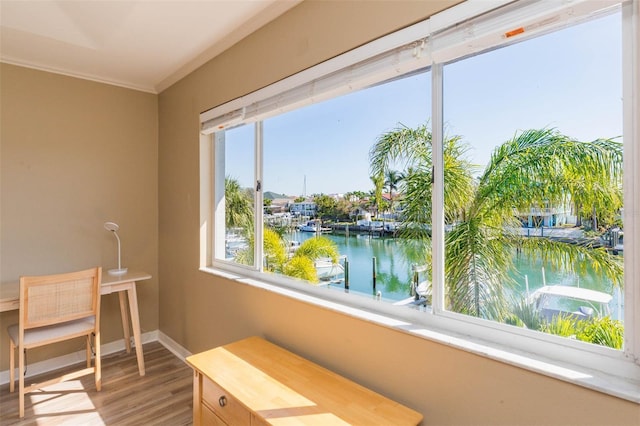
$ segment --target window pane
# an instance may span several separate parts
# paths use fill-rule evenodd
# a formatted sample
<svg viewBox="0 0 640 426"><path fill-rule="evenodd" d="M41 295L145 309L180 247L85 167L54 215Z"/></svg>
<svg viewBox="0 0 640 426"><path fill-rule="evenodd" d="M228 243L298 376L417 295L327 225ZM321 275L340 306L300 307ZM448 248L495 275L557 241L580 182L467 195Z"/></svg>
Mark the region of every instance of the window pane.
<svg viewBox="0 0 640 426"><path fill-rule="evenodd" d="M620 348L622 344L623 303L621 299L623 238L622 211L622 113L621 16L617 13L566 29L452 63L444 66L445 172L445 275L446 308L456 312Z"/></svg>
<svg viewBox="0 0 640 426"><path fill-rule="evenodd" d="M394 302L410 298L413 259L408 259L403 241L394 232L401 218L402 175L406 165L391 162L392 179L386 174L377 193L372 178L370 150L387 133L398 135L407 129L419 129L427 126L430 113L430 72L423 71L412 75L387 82L344 96L303 108L266 120L264 126L265 271L306 279L316 284L343 290L347 277L349 291L372 295ZM374 290L374 262L376 276ZM344 276L348 264L348 277Z"/></svg>
<svg viewBox="0 0 640 426"><path fill-rule="evenodd" d="M254 185L256 181L254 172L255 162L254 147L255 141L253 125L245 125L225 131L223 142L217 142L224 144L224 174L217 170L217 176L225 180L224 196L225 204L225 248L224 259L246 265L255 266L253 245L254 227Z"/></svg>

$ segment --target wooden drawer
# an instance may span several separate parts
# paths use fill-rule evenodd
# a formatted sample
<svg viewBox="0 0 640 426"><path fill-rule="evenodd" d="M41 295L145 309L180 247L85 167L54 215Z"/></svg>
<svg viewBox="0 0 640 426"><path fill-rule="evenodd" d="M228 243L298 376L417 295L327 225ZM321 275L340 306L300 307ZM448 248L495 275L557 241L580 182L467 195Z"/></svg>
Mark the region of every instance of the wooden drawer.
<svg viewBox="0 0 640 426"><path fill-rule="evenodd" d="M213 411L203 404L201 407L201 413L200 426L229 426L225 422L216 415Z"/></svg>
<svg viewBox="0 0 640 426"><path fill-rule="evenodd" d="M250 425L251 417L251 413L237 400L222 388L207 378L203 376L202 402L203 400L203 418L204 412L207 406L227 424L236 426Z"/></svg>

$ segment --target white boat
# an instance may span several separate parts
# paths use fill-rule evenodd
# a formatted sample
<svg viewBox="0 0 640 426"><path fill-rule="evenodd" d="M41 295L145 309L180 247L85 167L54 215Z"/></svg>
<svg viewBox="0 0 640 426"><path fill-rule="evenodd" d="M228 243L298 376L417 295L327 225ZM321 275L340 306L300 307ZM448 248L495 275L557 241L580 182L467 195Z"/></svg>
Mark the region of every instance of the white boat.
<svg viewBox="0 0 640 426"><path fill-rule="evenodd" d="M529 301L544 319L551 321L558 316L571 317L581 320L603 317L610 315L610 311L609 304L612 300L612 296L606 293L584 288L556 285L544 286L538 289L529 296Z"/></svg>
<svg viewBox="0 0 640 426"><path fill-rule="evenodd" d="M426 299L430 300L431 296L431 282L428 278L420 279L420 274L428 271L427 265L412 265L412 271L413 277L411 283L411 296L417 301L421 299Z"/></svg>
<svg viewBox="0 0 640 426"><path fill-rule="evenodd" d="M244 250L248 248L248 242L246 238L240 235L233 233L227 234L225 239L226 253L226 259L233 259L237 256L238 252Z"/></svg>
<svg viewBox="0 0 640 426"><path fill-rule="evenodd" d="M287 249L289 256L293 256L300 246L302 244L298 241L294 240L290 240L287 244Z"/></svg>
<svg viewBox="0 0 640 426"><path fill-rule="evenodd" d="M300 231L305 232L313 232L313 233L317 232L317 226L315 222L313 221L309 221L304 225L299 228Z"/></svg>
<svg viewBox="0 0 640 426"><path fill-rule="evenodd" d="M342 274L344 274L344 267L339 263L334 263L329 259L322 258L314 261L314 265L317 272L318 279L322 280L326 280L333 279Z"/></svg>
<svg viewBox="0 0 640 426"><path fill-rule="evenodd" d="M321 227L319 221L308 221L305 225L301 225L298 229L303 232L310 232L317 233L318 231L322 233L330 233L332 232L332 228L328 227Z"/></svg>
<svg viewBox="0 0 640 426"><path fill-rule="evenodd" d="M417 301L421 298L427 299L431 297L431 282L428 280L424 280L415 285L412 282L412 293Z"/></svg>

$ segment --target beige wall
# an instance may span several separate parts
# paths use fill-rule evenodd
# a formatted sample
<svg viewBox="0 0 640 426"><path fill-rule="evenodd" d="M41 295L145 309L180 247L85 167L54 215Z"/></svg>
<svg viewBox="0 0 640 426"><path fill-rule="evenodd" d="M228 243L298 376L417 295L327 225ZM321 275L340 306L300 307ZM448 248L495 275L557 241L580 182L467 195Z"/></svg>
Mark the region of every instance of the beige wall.
<svg viewBox="0 0 640 426"><path fill-rule="evenodd" d="M0 256L0 283L15 282L23 275L56 273L100 265L107 269L117 266L117 240L103 228L104 221L111 220L121 225L123 267L151 272L155 278L138 286L142 332L158 329L158 291L157 268L158 244L158 185L157 181L158 147L157 95L140 92L10 65L2 64L0 70L0 187L1 193L0 216L1 235ZM123 339L117 294L102 297L102 343ZM8 371L8 349L6 326L17 321L17 312L0 313L0 370ZM84 342L80 339L71 343L29 352L29 362L37 362L45 356L55 356L84 349Z"/></svg>
<svg viewBox="0 0 640 426"><path fill-rule="evenodd" d="M198 113L273 82L399 28L422 19L451 1L433 2L420 1L348 2L306 1L165 91L159 96L160 286L160 330L191 351L196 352L251 335L261 335L424 413L426 424L637 424L640 414L638 405L431 342L258 289L199 272L199 212Z"/></svg>

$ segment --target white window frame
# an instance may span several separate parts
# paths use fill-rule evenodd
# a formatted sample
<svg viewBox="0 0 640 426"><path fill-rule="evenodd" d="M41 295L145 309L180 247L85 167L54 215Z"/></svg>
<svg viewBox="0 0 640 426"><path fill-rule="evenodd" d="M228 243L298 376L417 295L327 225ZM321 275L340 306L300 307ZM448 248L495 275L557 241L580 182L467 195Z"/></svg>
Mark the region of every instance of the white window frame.
<svg viewBox="0 0 640 426"><path fill-rule="evenodd" d="M201 269L312 302L503 361L640 403L640 266L633 262L640 254L640 93L640 8L638 1L592 0L570 0L552 3L542 1L526 2L469 0L427 20L358 48L262 89L202 113L200 146L201 152ZM214 141L224 140L224 130L242 123L255 123L256 181L262 181L262 119L329 98L417 69L430 67L432 78L432 127L434 170L433 206L442 206L444 198L442 153L443 127L442 71L444 63L505 44L504 33L521 27L527 35L542 33L582 20L592 12L622 2L623 38L623 132L624 136L625 274L625 348L620 351L446 311L444 301L444 211L433 208L433 307L428 313L395 306L369 298L305 285L283 276L262 273L261 261L251 268L214 258L214 250L224 250L224 206L220 190L224 191L224 148ZM256 237L262 238L262 209L256 208ZM262 244L256 244L255 259L262 259ZM262 206L262 191L256 191L256 206Z"/></svg>

